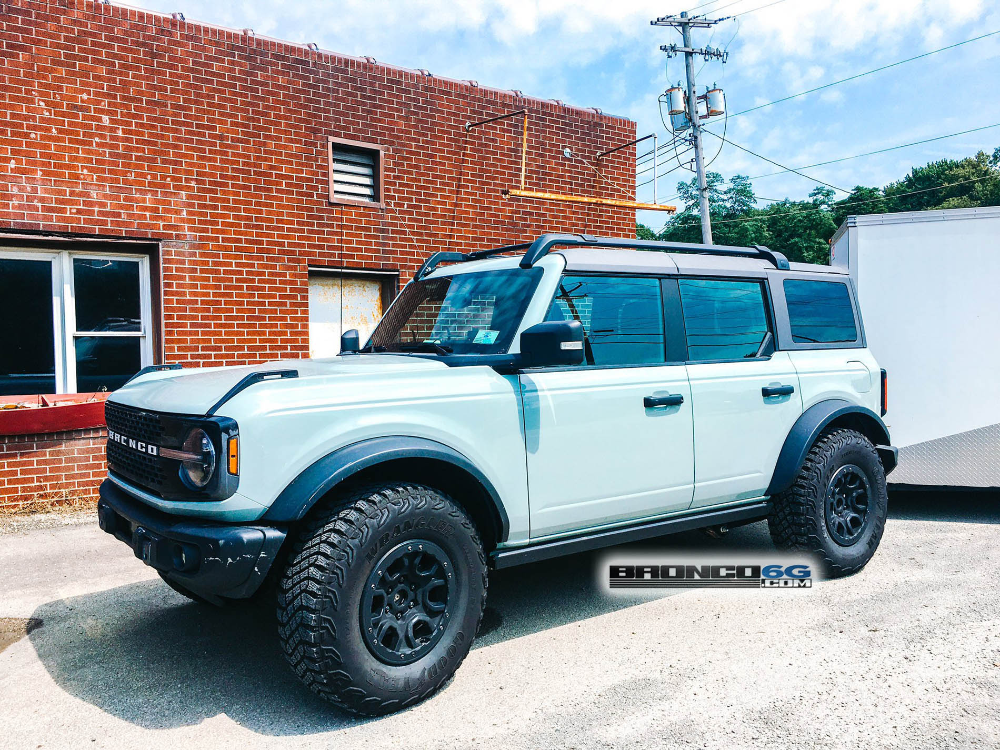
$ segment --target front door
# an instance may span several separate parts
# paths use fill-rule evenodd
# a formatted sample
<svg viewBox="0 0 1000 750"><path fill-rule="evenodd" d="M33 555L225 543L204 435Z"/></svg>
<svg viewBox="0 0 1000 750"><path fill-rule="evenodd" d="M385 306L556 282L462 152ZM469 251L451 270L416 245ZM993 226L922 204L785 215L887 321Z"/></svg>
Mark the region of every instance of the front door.
<svg viewBox="0 0 1000 750"><path fill-rule="evenodd" d="M684 364L666 364L664 321L659 279L638 277L566 276L549 311L548 320L578 320L584 325L586 363L578 367L529 370L520 376L527 455L531 538L584 530L686 509L692 502L693 466L691 395Z"/></svg>
<svg viewBox="0 0 1000 750"><path fill-rule="evenodd" d="M763 496L784 440L803 410L797 374L787 352L759 351L768 333L773 337L773 327L767 310L764 280L680 278L678 282L688 346L688 368L693 404L695 459L695 486L693 507L713 505Z"/></svg>

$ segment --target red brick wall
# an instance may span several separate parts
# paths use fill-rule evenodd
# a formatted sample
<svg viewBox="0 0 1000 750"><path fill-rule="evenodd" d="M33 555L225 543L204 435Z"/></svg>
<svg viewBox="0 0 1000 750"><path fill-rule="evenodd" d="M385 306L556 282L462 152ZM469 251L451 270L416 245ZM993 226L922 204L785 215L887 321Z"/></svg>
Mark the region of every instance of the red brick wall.
<svg viewBox="0 0 1000 750"><path fill-rule="evenodd" d="M152 240L159 244L163 359L216 365L255 362L283 356L308 356L308 265L400 270L404 282L426 256L437 249L474 249L528 239L550 230L634 237L634 212L627 209L502 198L501 190L520 183L521 120L513 118L465 132L464 123L524 108L530 112L527 189L615 198L634 196L634 146L600 161L601 177L586 161L635 137L634 122L559 104L227 30L87 0L0 0L0 233L38 231ZM104 470L102 439L93 432L0 439L0 509L74 493L89 497ZM327 138L331 136L384 145L384 208L329 204ZM566 145L582 158L568 161L561 153Z"/></svg>
<svg viewBox="0 0 1000 750"><path fill-rule="evenodd" d="M102 427L83 430L42 435L0 436L0 515L21 510L39 510L68 503L75 505L96 499L98 485L106 475L105 454L106 431Z"/></svg>
<svg viewBox="0 0 1000 750"><path fill-rule="evenodd" d="M562 156L564 145L586 160L635 137L634 122L577 108L227 30L87 0L0 0L0 229L44 230L154 239L160 243L163 296L163 352L167 361L237 363L308 354L307 265L400 268L404 282L423 258L440 248L469 249L521 240L552 230L634 237L634 212L628 209L501 198L500 190L520 182L521 121L510 119L465 132L464 123L523 108L530 110L527 189L620 198L634 195L634 146L601 160L602 179L589 164ZM327 136L379 143L385 147L385 208L331 205L328 200Z"/></svg>

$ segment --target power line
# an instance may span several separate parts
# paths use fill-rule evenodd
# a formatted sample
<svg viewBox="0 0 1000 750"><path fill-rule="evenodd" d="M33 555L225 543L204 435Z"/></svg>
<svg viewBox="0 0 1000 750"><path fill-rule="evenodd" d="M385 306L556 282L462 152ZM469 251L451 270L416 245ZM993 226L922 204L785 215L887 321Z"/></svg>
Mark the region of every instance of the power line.
<svg viewBox="0 0 1000 750"><path fill-rule="evenodd" d="M666 149L673 148L675 145L683 140L680 136L674 135L656 149L657 154L659 154ZM647 162L651 160L652 150L651 150L639 157L637 157L636 170L638 175L649 171L649 167L640 171L639 168Z"/></svg>
<svg viewBox="0 0 1000 750"><path fill-rule="evenodd" d="M636 185L636 189L637 189L653 182L654 179L660 179L682 168L687 168L689 163L684 163L670 169L642 183ZM681 152L683 154L690 150L689 148L687 151Z"/></svg>
<svg viewBox="0 0 1000 750"><path fill-rule="evenodd" d="M690 15L694 11L721 1L719 0L708 0L708 2L705 2L691 8L684 12ZM746 0L738 0L741 2Z"/></svg>
<svg viewBox="0 0 1000 750"><path fill-rule="evenodd" d="M705 132L745 152L774 165L782 169L799 175L805 178L824 185L844 193L850 194L851 191L847 190L823 181L792 168L789 168L773 160L759 154L727 138L714 133L706 128Z"/></svg>
<svg viewBox="0 0 1000 750"><path fill-rule="evenodd" d="M993 128L1000 127L1000 123L984 126L949 134L916 141L851 156L843 157L800 167L797 169L806 169L823 166L878 154L909 147L928 143ZM747 178L753 180L783 174L790 170L784 170L777 172L770 173Z"/></svg>
<svg viewBox="0 0 1000 750"><path fill-rule="evenodd" d="M727 4L720 7L712 8L709 12L714 14L733 6L741 3L747 0L735 0L735 2L731 2ZM721 20L727 20L725 19L718 19Z"/></svg>
<svg viewBox="0 0 1000 750"><path fill-rule="evenodd" d="M784 0L774 0L773 2L752 9L747 11L743 11L735 14L730 17L735 18L740 16L744 16L762 9L768 8L786 1Z"/></svg>
<svg viewBox="0 0 1000 750"><path fill-rule="evenodd" d="M834 205L840 207L858 205L875 202L887 199L894 199L948 188L989 179L997 179L997 175L993 174L924 189L895 194L888 196L883 194L876 198L852 201L838 202ZM796 214L806 210L822 210L827 207L820 205L811 206L807 205L792 211L770 214L761 214L754 216L716 220L712 223L728 223L742 221L749 221Z"/></svg>
<svg viewBox="0 0 1000 750"><path fill-rule="evenodd" d="M884 66L867 71L817 87L773 101L769 102L729 115L729 117L735 117L793 99L853 80L878 72L929 56L944 51L1000 34L1000 30L998 30L934 50ZM637 158L637 166L650 157L652 153L651 151ZM659 147L658 152L670 147L671 144L667 143ZM753 11L751 11L734 15L733 18ZM706 3L697 7L701 7L712 3ZM926 141L915 142L915 145ZM856 158L858 157L847 157L844 159ZM965 131L969 133L975 131ZM952 136L942 136L946 138ZM957 135L964 134L959 132ZM880 152L871 152L875 154Z"/></svg>
<svg viewBox="0 0 1000 750"><path fill-rule="evenodd" d="M829 160L822 162L801 166L795 169L801 170L814 168L870 156L919 145L995 128L1000 127L1000 123L987 125L943 135L892 146L876 150ZM768 173L749 177L750 181L787 173L794 170L790 169L783 169L777 172ZM647 169L637 173L641 174L650 171Z"/></svg>
<svg viewBox="0 0 1000 750"><path fill-rule="evenodd" d="M652 171L654 165L650 164L642 169L637 168L642 165L637 165L636 176L637 178L642 175ZM675 143L670 143L667 145L673 146L677 145L681 142L679 140ZM690 148L690 145L687 147ZM664 162L660 162L661 164ZM659 147L658 150L659 153Z"/></svg>
<svg viewBox="0 0 1000 750"><path fill-rule="evenodd" d="M835 81L795 94L769 102L729 115L735 117L793 99L853 80L898 66L967 44L1000 34L1000 29L982 35L902 60Z"/></svg>

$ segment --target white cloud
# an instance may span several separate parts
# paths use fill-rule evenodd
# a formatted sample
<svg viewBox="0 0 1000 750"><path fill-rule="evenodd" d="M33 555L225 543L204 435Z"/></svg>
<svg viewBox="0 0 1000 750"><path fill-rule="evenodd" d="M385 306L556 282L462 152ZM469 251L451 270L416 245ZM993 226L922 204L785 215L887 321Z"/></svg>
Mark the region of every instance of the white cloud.
<svg viewBox="0 0 1000 750"><path fill-rule="evenodd" d="M348 53L457 78L473 78L485 85L521 89L524 93L602 109L637 119L639 135L662 128L655 100L667 83L661 44L679 39L673 30L650 27L650 19L700 4L699 0L338 0L140 0L141 5L165 12L182 10L189 19L208 21ZM725 88L730 112L750 108L819 85L1000 28L1000 5L994 0L790 0L695 34L696 45L723 46L732 39L729 64L709 63L700 75L700 84L717 82ZM1000 121L1000 41L997 37L729 121L728 134L733 140L789 166L809 164L903 142L962 129L962 123L949 123L944 116L963 111L966 127ZM858 183L878 184L901 176L900 164L922 163L940 152L959 154L1000 139L989 130L980 140L939 142L937 151L918 149L816 169L816 177L848 188ZM711 168L727 173L763 174L775 168L729 146ZM774 197L804 195L813 185L801 177L789 175L761 180L760 193ZM743 0L722 12L734 14L761 6L767 0ZM671 194L679 172L661 182L661 196ZM682 64L676 58L668 63L670 77L682 76ZM717 0L716 8L734 1Z"/></svg>

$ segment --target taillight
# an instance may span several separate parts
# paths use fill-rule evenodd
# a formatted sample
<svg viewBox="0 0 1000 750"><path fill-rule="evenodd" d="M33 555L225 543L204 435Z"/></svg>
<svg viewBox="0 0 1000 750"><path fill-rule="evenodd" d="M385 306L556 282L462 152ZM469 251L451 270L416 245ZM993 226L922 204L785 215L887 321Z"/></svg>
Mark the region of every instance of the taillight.
<svg viewBox="0 0 1000 750"><path fill-rule="evenodd" d="M880 410L881 416L886 416L888 404L887 397L888 397L887 390L887 372L885 369L881 369L881 405Z"/></svg>

